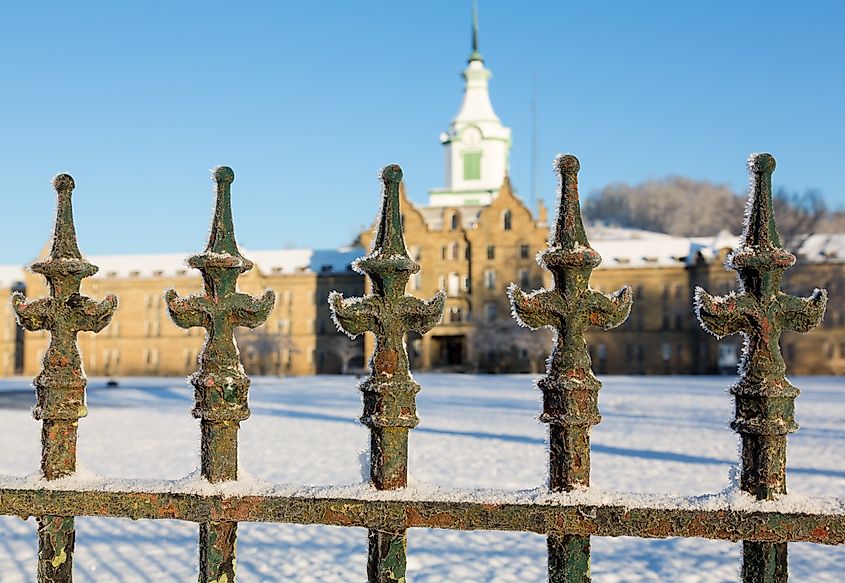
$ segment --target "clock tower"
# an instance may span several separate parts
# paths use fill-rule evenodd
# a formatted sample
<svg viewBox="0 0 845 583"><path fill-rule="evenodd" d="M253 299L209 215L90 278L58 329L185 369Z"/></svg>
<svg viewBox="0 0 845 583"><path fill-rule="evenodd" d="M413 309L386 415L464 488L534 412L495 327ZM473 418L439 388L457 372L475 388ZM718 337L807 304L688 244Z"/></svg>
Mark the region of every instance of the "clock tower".
<svg viewBox="0 0 845 583"><path fill-rule="evenodd" d="M490 204L498 192L507 174L509 153L511 145L511 129L503 126L493 109L489 96L488 83L491 73L484 65L482 56L478 50L478 23L476 6L474 1L472 20L472 51L462 77L466 81L463 102L457 116L453 119L447 132L443 132L440 138L445 147L445 187L430 190L429 205L434 207L455 206L481 206Z"/></svg>

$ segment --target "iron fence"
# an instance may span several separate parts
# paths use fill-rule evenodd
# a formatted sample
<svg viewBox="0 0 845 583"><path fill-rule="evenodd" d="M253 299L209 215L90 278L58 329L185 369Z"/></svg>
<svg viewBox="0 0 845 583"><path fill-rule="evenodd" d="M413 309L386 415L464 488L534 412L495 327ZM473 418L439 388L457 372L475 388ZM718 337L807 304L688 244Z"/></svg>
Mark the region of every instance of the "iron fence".
<svg viewBox="0 0 845 583"><path fill-rule="evenodd" d="M804 299L780 292L780 277L796 258L782 248L772 208L771 176L776 164L772 156L760 153L749 160L752 182L743 241L728 260L739 276L740 292L719 298L696 289L695 309L704 328L718 336L739 333L747 338L740 378L730 389L736 403L732 427L741 437L740 489L761 503L739 505L717 495L685 498L614 495L590 497L590 428L601 420L597 398L601 384L594 375L583 331L590 325L607 329L620 325L630 313L633 298L629 286L609 295L590 290L589 278L602 259L589 245L581 218L578 188L579 161L569 154L556 159L560 199L554 230L538 261L553 275L553 286L527 294L512 283L508 292L517 322L530 328L551 327L556 334L546 376L538 383L543 395L542 421L549 424L549 490L528 498L521 492L407 491L408 431L418 424L414 397L421 387L411 378L403 337L409 331L425 334L441 320L445 298L442 291L426 302L405 294L405 285L420 266L408 256L403 236L399 192L402 170L393 164L382 171L382 208L372 252L353 266L371 280L372 295L350 299L333 292L328 299L337 327L353 337L369 330L376 339L370 374L361 384L364 411L360 421L370 429L370 484L360 488L278 489L261 494L233 494L231 488L200 493L153 481L105 481L96 488L74 488L78 420L85 415L85 379L75 335L82 330L98 332L108 325L118 300L112 295L99 302L80 294L80 282L98 270L83 258L77 246L71 207L73 179L64 173L53 180L59 202L50 257L31 266L49 282L50 296L30 302L18 292L11 299L21 325L29 330L48 330L52 339L35 382L37 402L33 415L42 421L42 484L0 483L0 514L38 517L38 581L71 582L75 538L74 516L95 516L182 520L199 523L199 582L234 582L237 523L246 521L367 527L369 582L406 581L406 531L410 528L522 531L547 535L549 582L590 581L590 536L693 537L743 542L742 580L747 583L787 581L787 542L845 544L845 500L825 513L810 513L776 500L786 493L786 434L795 431L794 400L799 391L787 381L778 343L782 330L808 331L821 321L828 295L819 289ZM208 331L197 371L190 379L195 389L194 415L201 425L201 476L212 485L237 480L238 428L250 414L247 398L250 381L243 372L233 334L235 326L259 327L275 304L272 290L257 299L236 291L237 278L253 264L240 254L235 239L230 200L234 172L225 166L214 170L217 198L207 250L189 258L189 264L203 273L204 293L182 298L171 289L165 296L170 317L180 328L203 327Z"/></svg>

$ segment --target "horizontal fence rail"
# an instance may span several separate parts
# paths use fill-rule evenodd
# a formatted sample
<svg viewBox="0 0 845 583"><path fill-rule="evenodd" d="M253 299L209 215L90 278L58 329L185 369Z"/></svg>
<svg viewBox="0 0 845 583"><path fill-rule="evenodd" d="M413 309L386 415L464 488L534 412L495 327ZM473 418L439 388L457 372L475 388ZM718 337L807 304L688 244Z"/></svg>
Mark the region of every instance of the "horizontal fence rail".
<svg viewBox="0 0 845 583"><path fill-rule="evenodd" d="M537 384L544 398L540 420L549 426L549 483L533 491L470 491L408 486L408 432L419 424L415 396L421 389L410 374L404 336L410 331L425 334L441 321L446 299L442 290L427 301L404 294L409 277L420 270L405 246L400 205L401 168L393 164L382 169L381 213L372 251L352 266L366 276L371 293L360 299L330 293L329 307L338 330L352 337L370 331L376 339L368 376L359 385L363 401L362 423L370 430L369 482L354 486L257 488L238 482L238 429L248 415L249 378L244 374L233 332L237 326L257 327L265 321L276 299L272 290L257 299L237 291L237 278L254 265L237 250L230 200L234 172L226 166L215 169L216 201L207 250L188 259L189 265L203 272L204 293L183 298L170 289L165 297L170 318L181 328L203 327L207 332L197 371L190 379L195 391L194 417L200 420L200 473L193 483L76 478L77 423L85 414L85 378L76 341L78 331L102 331L118 306L114 295L99 302L80 295L80 281L98 271L78 250L71 206L72 177L60 174L53 182L58 196L56 225L50 257L31 266L48 280L51 297L30 301L18 292L11 299L21 325L29 330L49 330L50 343L37 378L35 418L42 421L41 479L0 478L0 514L38 519L38 581L72 582L76 516L176 519L199 524L199 582L235 582L237 522L263 522L361 527L368 530L367 578L372 583L406 582L408 528L520 531L546 535L549 582L590 582L590 536L689 537L743 542L742 582L782 583L788 579L787 542L845 545L845 500L798 500L786 496L786 436L795 430L794 401L800 391L787 381L778 341L783 330L809 331L822 321L828 294L820 289L803 299L780 291L780 276L796 259L781 246L772 203L773 156L759 153L748 160L752 179L742 243L727 260L739 277L740 292L719 298L697 288L694 308L704 328L715 335L742 334L746 339L739 381L730 388L735 404L734 430L741 436L740 472L736 491L688 498L628 494L590 489L590 429L602 420L597 403L601 384L593 373L584 331L589 327L612 328L626 321L634 299L629 285L607 295L590 288L590 274L602 261L587 239L581 216L578 188L579 160L567 154L554 162L559 180L559 209L548 247L538 255L538 263L553 274L553 286L528 293L511 284L508 293L517 322L532 329L551 328L557 333L545 376Z"/></svg>
<svg viewBox="0 0 845 583"><path fill-rule="evenodd" d="M301 493L211 494L169 491L161 488L161 482L138 481L132 491L120 491L121 483L103 484L96 490L76 490L0 487L0 514L25 517L45 514L85 516L124 517L134 519L175 519L198 523L215 522L259 522L360 527L377 530L424 528L472 530L520 531L540 534L561 533L583 536L627 536L647 538L692 537L726 541L805 542L833 545L845 544L845 500L830 500L830 506L836 509L823 514L813 514L796 510L768 510L765 503L755 508L745 503L738 509L726 501L704 497L654 497L636 502L634 497L623 505L616 501L585 503L566 503L550 499L544 502L517 502L532 498L524 492L510 491L489 492L487 497L450 491L439 500L437 494L402 498L401 493L325 488L319 495L300 488Z"/></svg>

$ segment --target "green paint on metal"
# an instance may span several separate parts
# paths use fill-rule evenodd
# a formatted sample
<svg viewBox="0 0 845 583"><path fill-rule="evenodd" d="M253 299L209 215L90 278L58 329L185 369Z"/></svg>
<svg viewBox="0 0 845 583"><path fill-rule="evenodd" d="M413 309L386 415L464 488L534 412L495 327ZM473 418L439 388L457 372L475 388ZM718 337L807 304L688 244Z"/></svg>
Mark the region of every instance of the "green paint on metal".
<svg viewBox="0 0 845 583"><path fill-rule="evenodd" d="M211 483L237 479L237 434L240 422L249 417L248 399L249 379L244 373L234 336L235 326L255 328L265 321L275 302L275 293L269 290L259 299L237 291L237 278L254 265L241 255L236 242L231 207L231 186L235 174L230 167L221 166L215 169L216 198L209 239L205 252L188 258L188 264L203 273L204 293L182 298L172 289L166 292L165 298L170 316L181 328L202 327L208 331L199 359L199 368L189 379L195 390L195 407L191 413L201 421L201 474ZM224 522L202 523L200 530L200 582L215 581L234 581L236 524Z"/></svg>
<svg viewBox="0 0 845 583"><path fill-rule="evenodd" d="M420 387L411 377L404 338L408 330L424 334L441 321L446 294L441 291L430 300L422 301L404 293L410 276L420 270L419 265L409 257L404 239L400 206L399 189L403 174L399 165L389 165L381 171L381 180L383 185L381 213L372 252L352 264L355 270L366 275L372 284L373 294L363 298L344 299L341 293L332 292L328 299L333 318L339 329L352 337L367 331L375 334L375 348L370 362L371 374L358 386L363 394L364 411L360 421L371 429L370 464L372 481L377 489L386 490L406 487L407 482L408 430L418 425L415 397ZM397 581L405 577L405 533L371 533L370 537L368 573L371 581ZM401 545L401 558L397 553Z"/></svg>
<svg viewBox="0 0 845 583"><path fill-rule="evenodd" d="M739 381L729 389L735 400L735 419L730 426L741 436L741 465L740 488L761 500L771 500L786 492L786 436L799 428L794 419L794 401L800 392L785 377L786 367L780 351L779 340L784 329L806 333L822 322L827 300L827 291L817 289L807 298L791 297L780 290L781 278L784 271L796 262L795 256L783 249L774 214L771 177L776 165L774 157L765 153L751 156L748 164L752 180L741 245L728 257L727 265L739 275L740 293L721 297L712 296L699 287L695 292L696 312L704 329L720 338L729 334L742 334L745 339ZM786 581L786 545L769 545L745 544L744 549L743 581Z"/></svg>
<svg viewBox="0 0 845 583"><path fill-rule="evenodd" d="M598 395L601 384L592 372L589 351L583 334L590 325L608 329L621 325L629 315L632 304L632 290L628 285L613 294L603 294L588 287L591 273L601 262L601 256L589 245L581 216L578 187L579 160L573 155L562 155L556 159L555 166L559 179L559 206L557 220L546 250L538 256L538 263L552 273L554 283L552 289L526 293L513 283L508 289L514 316L518 322L534 330L547 326L555 331L555 345L548 363L546 376L537 383L543 394L543 411L539 420L549 424L550 439L549 486L552 491L569 491L575 488L590 486L590 427L600 422ZM549 578L554 581L589 581L589 540L568 536L549 542Z"/></svg>
<svg viewBox="0 0 845 583"><path fill-rule="evenodd" d="M72 194L75 184L71 175L59 174L52 182L57 194L56 220L49 257L31 265L32 271L45 276L51 296L30 302L19 291L12 294L12 304L21 326L30 331L47 330L50 334L50 341L42 363L42 368L34 380L37 404L33 411L34 418L42 420L42 447L41 472L48 481L72 474L76 469L76 456L78 419L87 415L85 400L86 378L83 371L76 336L81 331L99 332L108 324L117 306L117 299L113 294L98 302L80 294L81 280L98 272L98 268L83 258L78 247L72 208ZM72 576L72 557L74 540L73 517L45 516L39 519L39 560L38 577L41 582L70 581Z"/></svg>

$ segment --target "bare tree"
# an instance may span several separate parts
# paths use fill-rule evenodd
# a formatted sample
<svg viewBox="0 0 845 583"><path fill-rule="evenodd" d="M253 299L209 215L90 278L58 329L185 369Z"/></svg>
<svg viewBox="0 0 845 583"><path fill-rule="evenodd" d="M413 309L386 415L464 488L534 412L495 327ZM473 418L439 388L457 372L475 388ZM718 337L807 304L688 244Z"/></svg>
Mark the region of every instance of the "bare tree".
<svg viewBox="0 0 845 583"><path fill-rule="evenodd" d="M733 232L740 232L744 199L732 191L729 187L682 177L670 177L665 179L648 181L634 186L623 183L612 184L590 194L584 204L584 215L591 220L626 227L662 232L678 236L690 236L714 234L725 228Z"/></svg>
<svg viewBox="0 0 845 583"><path fill-rule="evenodd" d="M298 353L299 351L292 339L286 334L269 332L265 325L256 329L238 328L235 333L239 348L244 356L244 361L252 372L262 375L271 374L282 374L282 353Z"/></svg>
<svg viewBox="0 0 845 583"><path fill-rule="evenodd" d="M363 346L360 338L354 340L339 332L335 335L329 336L322 341L323 346L329 353L333 354L339 359L341 366L340 374L347 374L349 370L349 363L351 359L358 357L363 367Z"/></svg>
<svg viewBox="0 0 845 583"><path fill-rule="evenodd" d="M793 241L796 236L812 234L817 231L823 226L828 215L826 203L820 193L815 190L808 190L802 193L788 191L780 188L773 196L773 201L778 224L779 232L786 241Z"/></svg>
<svg viewBox="0 0 845 583"><path fill-rule="evenodd" d="M489 323L476 323L472 334L473 352L476 356L476 364L483 372L512 372L528 370L532 373L540 372L552 348L552 331L547 329L532 331L518 325L514 320L497 320Z"/></svg>

